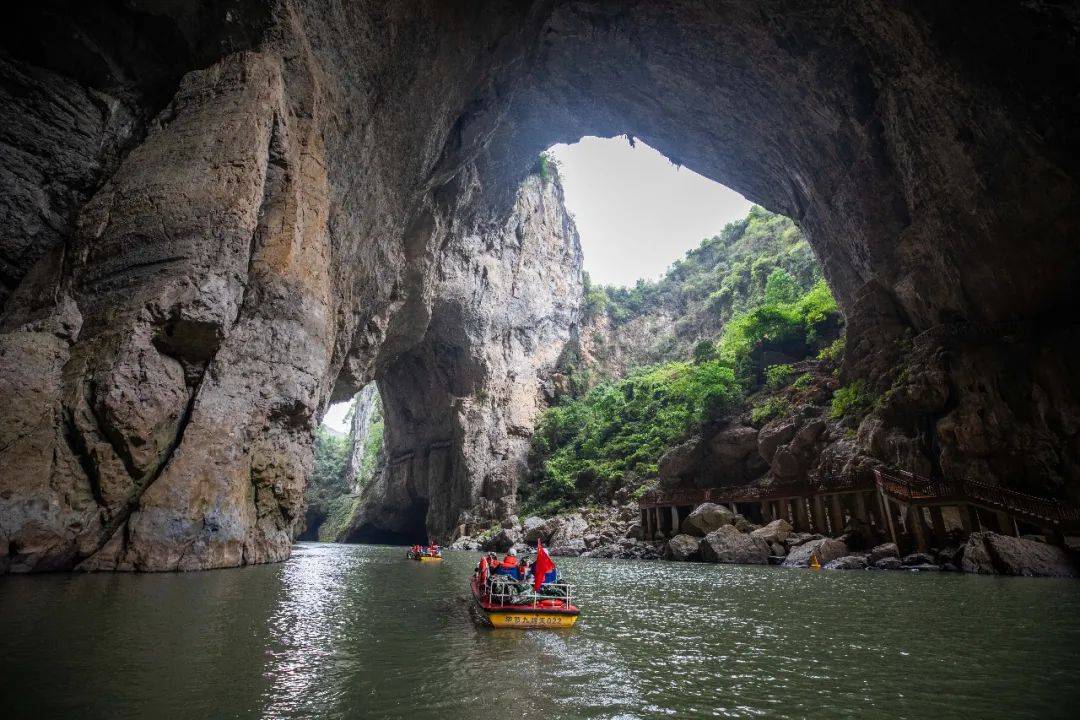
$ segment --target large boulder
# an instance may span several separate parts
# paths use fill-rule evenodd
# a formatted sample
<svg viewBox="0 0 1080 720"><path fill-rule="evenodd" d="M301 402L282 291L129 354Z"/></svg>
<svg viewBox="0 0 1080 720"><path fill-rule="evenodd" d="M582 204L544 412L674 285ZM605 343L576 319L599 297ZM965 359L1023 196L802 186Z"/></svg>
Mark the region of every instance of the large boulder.
<svg viewBox="0 0 1080 720"><path fill-rule="evenodd" d="M588 530L588 523L582 515L575 513L556 517L549 521L550 536L549 543L553 546L568 546L573 540L582 539Z"/></svg>
<svg viewBox="0 0 1080 720"><path fill-rule="evenodd" d="M714 461L724 464L734 465L745 461L747 457L756 451L758 447L758 431L751 427L739 426L732 426L718 433L709 440L709 447Z"/></svg>
<svg viewBox="0 0 1080 720"><path fill-rule="evenodd" d="M884 558L899 558L897 544L889 542L882 544L876 546L870 550L867 556L867 560L871 565Z"/></svg>
<svg viewBox="0 0 1080 720"><path fill-rule="evenodd" d="M524 542L532 544L539 540L546 543L551 535L551 531L548 520L535 516L526 517L522 524L523 537Z"/></svg>
<svg viewBox="0 0 1080 720"><path fill-rule="evenodd" d="M751 535L760 538L768 543L784 543L793 532L793 528L790 523L781 518L773 521L760 528L752 531Z"/></svg>
<svg viewBox="0 0 1080 720"><path fill-rule="evenodd" d="M863 555L847 555L831 561L825 564L823 568L829 570L861 570L866 569L868 565L867 560Z"/></svg>
<svg viewBox="0 0 1080 720"><path fill-rule="evenodd" d="M988 532L971 533L964 549L961 568L966 572L972 573L1059 577L1080 577L1080 573L1072 557L1063 549L1040 542Z"/></svg>
<svg viewBox="0 0 1080 720"><path fill-rule="evenodd" d="M731 525L735 520L735 515L726 507L712 503L703 503L694 509L681 525L681 529L685 533L703 537L725 525Z"/></svg>
<svg viewBox="0 0 1080 720"><path fill-rule="evenodd" d="M564 544L554 545L550 548L550 554L554 556L564 556L573 557L578 556L585 552L587 548L583 539L579 538L575 538Z"/></svg>
<svg viewBox="0 0 1080 720"><path fill-rule="evenodd" d="M702 541L697 537L684 534L677 534L668 541L665 546L663 556L665 560L682 561L695 560L699 558L699 547Z"/></svg>
<svg viewBox="0 0 1080 720"><path fill-rule="evenodd" d="M492 551L503 553L507 551L516 544L521 542L521 535L519 531L515 529L503 528L492 537L483 543L483 550Z"/></svg>
<svg viewBox="0 0 1080 720"><path fill-rule="evenodd" d="M779 447L773 455L770 468L776 477L786 480L791 480L802 476L806 470L804 458L788 447Z"/></svg>
<svg viewBox="0 0 1080 720"><path fill-rule="evenodd" d="M709 562L737 564L769 564L770 547L766 541L750 534L744 534L732 525L723 525L717 530L709 534L702 540L700 545L702 558Z"/></svg>
<svg viewBox="0 0 1080 720"><path fill-rule="evenodd" d="M819 561L823 566L831 561L849 554L847 545L842 540L827 538L823 538L806 542L792 549L783 562L784 567L809 567L811 555L816 555Z"/></svg>
<svg viewBox="0 0 1080 720"><path fill-rule="evenodd" d="M767 463L771 463L778 448L789 441L794 437L797 428L795 422L790 418L780 418L766 424L758 434L758 451L762 459Z"/></svg>
<svg viewBox="0 0 1080 720"><path fill-rule="evenodd" d="M683 479L696 475L700 469L703 452L701 440L695 437L668 450L660 459L658 465L659 484L666 487L676 487L682 483Z"/></svg>
<svg viewBox="0 0 1080 720"><path fill-rule="evenodd" d="M890 556L886 556L872 563L870 567L874 569L885 570L900 570L905 569L898 557Z"/></svg>

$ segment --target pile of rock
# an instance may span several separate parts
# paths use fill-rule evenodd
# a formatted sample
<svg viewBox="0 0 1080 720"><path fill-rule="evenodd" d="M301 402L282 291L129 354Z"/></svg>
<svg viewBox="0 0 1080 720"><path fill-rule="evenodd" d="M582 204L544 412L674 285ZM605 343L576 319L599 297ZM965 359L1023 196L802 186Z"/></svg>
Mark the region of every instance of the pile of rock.
<svg viewBox="0 0 1080 720"><path fill-rule="evenodd" d="M785 567L808 567L813 557L826 570L872 570L943 571L1035 576L1080 577L1075 558L1068 552L1035 539L1010 537L988 532L973 533L964 545L931 550L925 553L912 553L902 557L894 543L879 544L866 551L852 551L858 547L866 547L865 536L853 532L834 539L817 534L795 532L787 521L780 519L759 527L720 505L706 503L697 507L682 524L680 533L669 539L662 550L664 559L675 561L697 561L737 564L779 564Z"/></svg>
<svg viewBox="0 0 1080 720"><path fill-rule="evenodd" d="M458 538L451 545L452 549L506 552L511 546L523 551L536 545L537 540L542 541L552 555L631 559L656 559L660 557L660 549L651 543L643 542L638 510L635 504L602 508L586 508L549 518L531 516L519 521L516 517L504 522L501 527L476 536Z"/></svg>

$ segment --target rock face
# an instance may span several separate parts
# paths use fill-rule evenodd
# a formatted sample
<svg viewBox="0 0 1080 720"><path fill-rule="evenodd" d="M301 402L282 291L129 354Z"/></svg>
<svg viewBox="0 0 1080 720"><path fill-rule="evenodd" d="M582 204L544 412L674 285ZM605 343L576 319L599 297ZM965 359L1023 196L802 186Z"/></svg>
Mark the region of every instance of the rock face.
<svg viewBox="0 0 1080 720"><path fill-rule="evenodd" d="M564 206L559 180L532 175L521 186L509 218L483 216L450 230L436 278L435 298L424 339L378 376L386 420L387 469L366 493L346 536L347 541L450 539L455 528L480 521L508 519L514 513L516 488L525 465L534 419L548 405L550 375L577 322L582 295L581 254L578 234Z"/></svg>
<svg viewBox="0 0 1080 720"><path fill-rule="evenodd" d="M793 218L808 233L849 324L843 379L884 377L909 352L891 393L859 441L884 460L906 452L954 477L977 476L1042 494L1076 495L1080 480L1075 443L1080 392L1076 329L1053 330L1059 309L1077 306L1080 152L1072 78L1080 74L1073 42L1080 20L1071 4L993 4L974 13L956 3L792 4L666 2L420 3L326 5L312 0L78 4L46 1L16 4L3 23L0 239L0 569L20 571L66 569L173 570L283 560L301 522L314 428L325 408L377 377L385 395L390 466L356 531L447 534L469 513L511 513L517 467L543 383L537 379L575 301L570 257L529 265L531 235L508 219L524 206L553 221L549 191L526 180L539 150L587 134L636 134L678 162ZM789 447L775 469L795 473L805 458Z"/></svg>
<svg viewBox="0 0 1080 720"><path fill-rule="evenodd" d="M788 538L793 531L793 527L785 519L777 519L769 523L762 527L752 531L751 535L760 538L768 543L774 543L783 544Z"/></svg>
<svg viewBox="0 0 1080 720"><path fill-rule="evenodd" d="M1063 549L1036 541L1006 536L991 532L979 532L971 534L963 550L962 569L970 573L1058 577L1080 577L1080 571L1075 560Z"/></svg>
<svg viewBox="0 0 1080 720"><path fill-rule="evenodd" d="M356 397L353 412L353 417L350 429L351 449L348 465L346 469L345 480L353 492L360 492L363 488L357 484L364 481L362 473L362 461L365 447L375 419L381 415L381 402L379 398L379 391L376 383L368 383Z"/></svg>

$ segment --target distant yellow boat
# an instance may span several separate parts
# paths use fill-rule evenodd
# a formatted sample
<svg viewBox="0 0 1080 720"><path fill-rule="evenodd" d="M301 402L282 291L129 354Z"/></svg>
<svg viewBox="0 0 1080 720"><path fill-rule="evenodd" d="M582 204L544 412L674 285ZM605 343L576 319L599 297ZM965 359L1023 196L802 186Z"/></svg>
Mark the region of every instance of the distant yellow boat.
<svg viewBox="0 0 1080 720"><path fill-rule="evenodd" d="M821 570L822 566L816 554L816 553L811 555L808 565L809 569L816 570Z"/></svg>
<svg viewBox="0 0 1080 720"><path fill-rule="evenodd" d="M419 554L415 554L410 550L407 554L408 559L424 563L427 562L441 562L443 559L441 553L437 555L431 555L423 553Z"/></svg>

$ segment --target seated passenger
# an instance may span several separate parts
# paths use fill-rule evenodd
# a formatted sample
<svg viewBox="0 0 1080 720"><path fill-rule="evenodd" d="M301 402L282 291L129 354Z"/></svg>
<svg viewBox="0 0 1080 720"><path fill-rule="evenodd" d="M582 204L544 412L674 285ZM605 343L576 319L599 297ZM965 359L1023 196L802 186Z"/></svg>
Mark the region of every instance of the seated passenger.
<svg viewBox="0 0 1080 720"><path fill-rule="evenodd" d="M522 577L518 571L518 562L516 550L511 547L508 551L502 562L498 564L495 570L495 574L504 575L510 577L515 580L520 581Z"/></svg>

